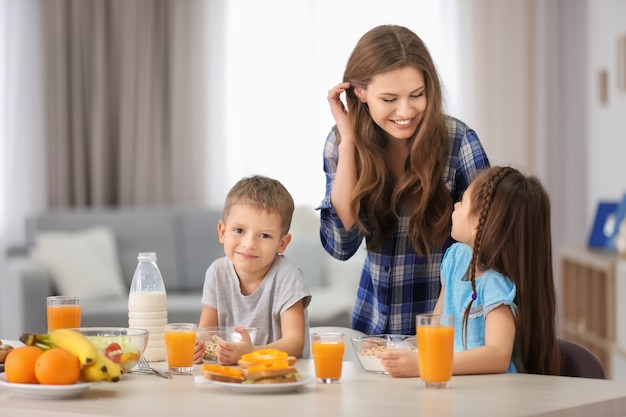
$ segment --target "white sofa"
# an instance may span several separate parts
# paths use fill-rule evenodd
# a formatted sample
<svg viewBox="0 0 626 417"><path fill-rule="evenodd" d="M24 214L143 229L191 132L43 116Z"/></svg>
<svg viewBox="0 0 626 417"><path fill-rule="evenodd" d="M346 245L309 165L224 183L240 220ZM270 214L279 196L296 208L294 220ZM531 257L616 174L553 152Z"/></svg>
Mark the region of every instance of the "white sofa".
<svg viewBox="0 0 626 417"><path fill-rule="evenodd" d="M198 322L201 306L200 300L205 270L212 261L225 253L217 237L216 226L221 214L219 210L174 208L148 208L144 209L67 210L44 213L27 219L27 241L24 247L11 247L7 253L8 289L16 296L14 329L3 329L10 334L46 331L45 297L53 294L83 292L82 326L127 326L127 294L137 262L136 257L139 252L156 251L168 296L168 316L170 322ZM313 296L309 309L310 326L350 326L350 319L364 258L364 252L348 261L335 260L323 250L319 237L319 215L314 209L298 207L295 212L291 232L294 238L284 254L300 266ZM42 248L47 248L47 254L40 254ZM59 275L75 276L66 279Z"/></svg>

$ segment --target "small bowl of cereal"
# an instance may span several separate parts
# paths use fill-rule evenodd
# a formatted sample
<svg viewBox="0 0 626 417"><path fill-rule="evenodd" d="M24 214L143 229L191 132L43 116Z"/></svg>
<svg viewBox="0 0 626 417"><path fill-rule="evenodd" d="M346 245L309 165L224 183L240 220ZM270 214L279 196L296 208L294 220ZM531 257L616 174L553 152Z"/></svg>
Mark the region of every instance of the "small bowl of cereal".
<svg viewBox="0 0 626 417"><path fill-rule="evenodd" d="M218 326L214 327L206 327L197 329L196 333L198 341L203 342L205 346L204 355L204 361L206 362L215 363L217 358L215 350L218 338L231 342L240 342L242 338L240 333L236 332L234 326ZM255 338L258 328L254 327L247 327L244 329L249 333L252 343L255 344Z"/></svg>
<svg viewBox="0 0 626 417"><path fill-rule="evenodd" d="M417 347L416 336L412 335L401 335L383 334L381 335L371 335L352 338L352 344L356 353L361 366L367 372L383 374L387 374L380 360L376 357L377 353L392 350L408 350L417 352Z"/></svg>

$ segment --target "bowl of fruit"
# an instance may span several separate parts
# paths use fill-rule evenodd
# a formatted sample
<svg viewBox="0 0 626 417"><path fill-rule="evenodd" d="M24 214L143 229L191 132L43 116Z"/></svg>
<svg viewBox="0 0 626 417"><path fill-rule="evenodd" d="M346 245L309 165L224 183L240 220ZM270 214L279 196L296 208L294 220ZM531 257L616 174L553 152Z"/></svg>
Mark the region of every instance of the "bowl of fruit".
<svg viewBox="0 0 626 417"><path fill-rule="evenodd" d="M144 351L147 344L149 332L145 329L133 328L109 327L85 327L77 329L91 341L99 351L114 362L119 364L124 372L130 371L137 363Z"/></svg>

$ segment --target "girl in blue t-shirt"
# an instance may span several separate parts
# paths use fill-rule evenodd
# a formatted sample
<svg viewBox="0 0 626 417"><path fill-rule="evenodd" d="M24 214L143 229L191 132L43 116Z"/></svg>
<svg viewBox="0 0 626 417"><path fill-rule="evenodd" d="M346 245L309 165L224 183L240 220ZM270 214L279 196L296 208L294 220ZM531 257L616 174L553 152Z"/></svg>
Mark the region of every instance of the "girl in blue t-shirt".
<svg viewBox="0 0 626 417"><path fill-rule="evenodd" d="M433 313L453 314L455 318L455 337L453 373L457 375L517 372L560 375L560 355L555 328L556 299L553 278L549 197L540 182L534 177L527 177L512 167L492 167L482 172L471 184L464 194L461 201L456 203L452 215L452 236L457 242L445 254L441 267L442 290ZM389 351L378 354L386 370L394 377L420 376L416 352L400 351Z"/></svg>

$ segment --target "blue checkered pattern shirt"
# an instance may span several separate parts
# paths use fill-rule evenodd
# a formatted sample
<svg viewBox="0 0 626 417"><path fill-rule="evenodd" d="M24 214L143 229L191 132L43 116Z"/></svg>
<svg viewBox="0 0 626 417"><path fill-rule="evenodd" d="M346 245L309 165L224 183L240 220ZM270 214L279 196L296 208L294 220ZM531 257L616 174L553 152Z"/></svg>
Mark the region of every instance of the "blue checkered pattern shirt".
<svg viewBox="0 0 626 417"><path fill-rule="evenodd" d="M440 265L444 252L453 242L452 237L440 248L433 251L431 264L426 257L417 255L412 246L409 231L410 211L401 212L392 239L374 251L368 251L361 277L352 318L352 327L368 334L416 334L415 315L432 311L440 293ZM459 201L463 193L477 173L489 166L488 158L475 132L462 122L452 117L446 117L450 141L450 151L443 179L451 194L453 202ZM345 260L353 256L362 244L363 236L356 226L347 231L330 203L330 195L336 173L338 154L337 144L338 132L334 126L327 138L324 150L324 169L326 176L326 195L319 208L321 212L320 237L325 250L335 258ZM362 220L367 223L361 213Z"/></svg>

